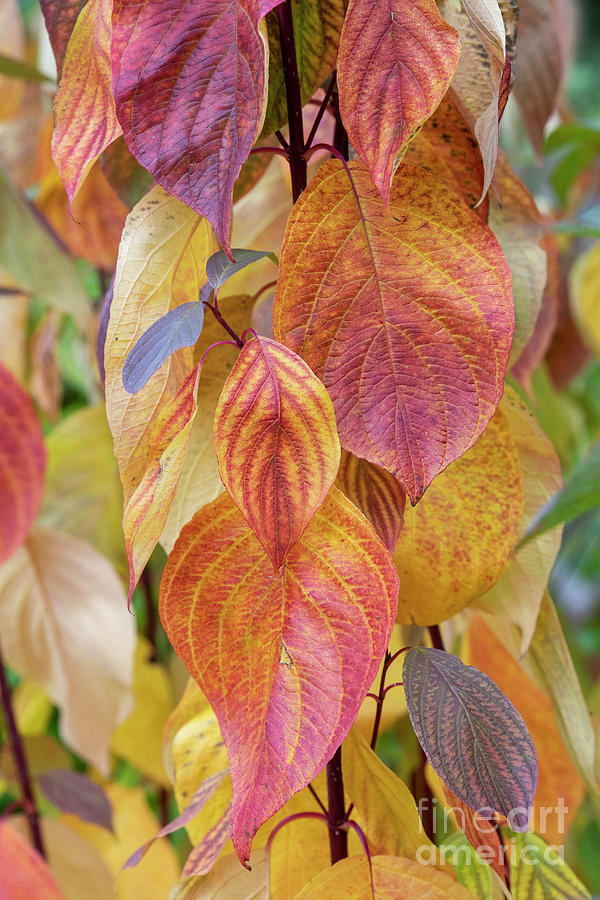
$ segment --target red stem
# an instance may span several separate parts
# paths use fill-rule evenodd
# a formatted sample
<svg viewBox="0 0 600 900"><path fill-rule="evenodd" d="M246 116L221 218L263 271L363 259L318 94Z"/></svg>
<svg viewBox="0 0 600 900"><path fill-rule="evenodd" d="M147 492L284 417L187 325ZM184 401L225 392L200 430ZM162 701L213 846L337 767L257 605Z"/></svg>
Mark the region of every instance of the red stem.
<svg viewBox="0 0 600 900"><path fill-rule="evenodd" d="M330 82L322 102L316 116L307 139L304 146L305 153L310 148L329 102L336 83L336 72L334 71L331 77Z"/></svg>
<svg viewBox="0 0 600 900"><path fill-rule="evenodd" d="M44 858L46 857L40 824L40 817L33 794L31 778L20 733L19 733L12 705L12 694L6 676L2 655L0 649L0 691L3 711L12 752L16 766L23 799L23 806L27 818L33 844L38 853Z"/></svg>
<svg viewBox="0 0 600 900"><path fill-rule="evenodd" d="M347 831L343 827L346 821L341 750L340 746L327 766L328 815L327 817L329 829L330 855L332 865L348 856L348 838Z"/></svg>
<svg viewBox="0 0 600 900"><path fill-rule="evenodd" d="M216 306L204 301L207 308L210 309L216 319L232 338L236 344L240 349L243 347L243 343L241 339L223 317Z"/></svg>

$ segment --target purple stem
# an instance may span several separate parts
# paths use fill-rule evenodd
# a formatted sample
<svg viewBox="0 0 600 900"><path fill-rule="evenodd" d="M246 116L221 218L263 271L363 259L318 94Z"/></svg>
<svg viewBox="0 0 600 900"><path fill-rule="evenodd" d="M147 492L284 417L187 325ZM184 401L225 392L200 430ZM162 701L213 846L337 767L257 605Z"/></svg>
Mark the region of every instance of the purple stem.
<svg viewBox="0 0 600 900"><path fill-rule="evenodd" d="M11 749L16 766L23 799L23 804L29 827L33 844L38 853L44 858L46 857L40 824L40 817L33 794L31 777L26 759L22 740L18 728L12 705L12 694L6 676L2 655L0 649L0 692L5 721L8 732Z"/></svg>

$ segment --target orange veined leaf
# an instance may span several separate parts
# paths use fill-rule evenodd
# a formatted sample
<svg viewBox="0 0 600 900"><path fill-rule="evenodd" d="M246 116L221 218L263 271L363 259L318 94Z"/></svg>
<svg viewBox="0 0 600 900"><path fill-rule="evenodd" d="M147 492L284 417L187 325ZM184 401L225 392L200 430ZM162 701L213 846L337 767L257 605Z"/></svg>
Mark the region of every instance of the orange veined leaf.
<svg viewBox="0 0 600 900"><path fill-rule="evenodd" d="M335 478L339 464L340 451L332 403L323 385L302 359L286 347L262 336L246 342L224 386L215 416L215 441L221 479L227 490L263 545L277 571L323 501Z"/></svg>
<svg viewBox="0 0 600 900"><path fill-rule="evenodd" d="M337 73L339 92L340 113L351 143L368 168L373 181L387 206L397 154L417 128L432 114L448 88L460 55L460 46L457 32L443 20L434 0L350 0L343 27L338 54Z"/></svg>
<svg viewBox="0 0 600 900"><path fill-rule="evenodd" d="M79 15L68 43L54 105L54 128L52 142L52 155L71 203L92 166L104 149L121 134L121 127L117 119L111 84L110 50L112 29L111 22L112 0L88 0Z"/></svg>
<svg viewBox="0 0 600 900"><path fill-rule="evenodd" d="M336 481L337 487L364 513L387 548L392 553L400 535L403 523L405 504L405 493L393 475L380 467L361 459L346 451L342 451L340 466Z"/></svg>
<svg viewBox="0 0 600 900"><path fill-rule="evenodd" d="M516 441L504 410L508 406L506 393L490 423L475 445L437 477L419 504L405 511L404 526L395 550L394 558L400 577L398 621L405 624L434 625L449 618L492 588L509 565L520 533L524 506L523 479Z"/></svg>
<svg viewBox="0 0 600 900"><path fill-rule="evenodd" d="M58 77L60 79L65 53L78 16L87 0L39 0L49 38L55 58Z"/></svg>
<svg viewBox="0 0 600 900"><path fill-rule="evenodd" d="M456 105L447 94L434 113L424 124L407 146L403 160L418 165L435 175L449 187L462 197L469 206L474 208L482 195L484 176L483 163L479 147L468 125ZM487 222L488 202L486 197L476 208L477 214Z"/></svg>
<svg viewBox="0 0 600 900"><path fill-rule="evenodd" d="M333 401L341 443L347 450L394 473L414 504L437 474L470 447L485 428L500 399L513 329L510 271L495 237L478 216L433 176L412 165L402 164L394 180L388 212L362 163L355 160L348 165L360 203L343 167L336 161L324 164L296 203L286 231L274 310L274 336L302 356L324 383Z"/></svg>
<svg viewBox="0 0 600 900"><path fill-rule="evenodd" d="M217 715L229 758L233 791L231 835L239 858L247 861L254 832L295 793L315 777L342 742L373 679L391 633L395 612L398 580L388 553L362 514L334 487L296 545L289 551L285 566L274 576L271 561L227 494L202 509L181 533L165 567L160 594L160 616L172 645L206 694Z"/></svg>
<svg viewBox="0 0 600 900"><path fill-rule="evenodd" d="M197 298L203 284L206 262L214 248L214 238L208 223L160 188L155 186L127 217L119 253L105 347L106 409L124 494L124 528L130 565L130 591L134 588L140 573L162 532L175 491L196 409L195 391L198 378L193 347L183 347L175 351L135 394L128 394L123 385L123 367L130 351L151 325L172 309Z"/></svg>
<svg viewBox="0 0 600 900"><path fill-rule="evenodd" d="M0 363L0 563L8 558L24 541L42 502L46 459L46 453L41 426L30 398L8 370Z"/></svg>

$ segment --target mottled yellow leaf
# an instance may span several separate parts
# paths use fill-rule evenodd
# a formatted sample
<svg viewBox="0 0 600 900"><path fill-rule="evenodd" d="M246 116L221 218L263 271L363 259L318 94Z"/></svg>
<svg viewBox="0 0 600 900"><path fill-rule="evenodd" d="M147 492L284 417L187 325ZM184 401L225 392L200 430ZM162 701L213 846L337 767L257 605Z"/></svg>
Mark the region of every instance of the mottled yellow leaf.
<svg viewBox="0 0 600 900"><path fill-rule="evenodd" d="M523 486L516 443L505 414L506 400L503 399L490 424L474 446L436 478L421 501L413 508L405 509L404 524L394 555L400 578L398 621L403 623L436 624L453 615L490 589L507 567L519 534L523 512Z"/></svg>
<svg viewBox="0 0 600 900"><path fill-rule="evenodd" d="M138 634L138 642L135 655L133 685L134 708L129 717L119 725L113 733L110 744L112 752L130 762L146 775L163 785L168 787L170 783L165 771L162 759L162 737L163 729L173 707L172 693L169 679L163 665L150 660L152 649L146 639Z"/></svg>
<svg viewBox="0 0 600 900"><path fill-rule="evenodd" d="M569 296L572 311L580 334L583 340L596 356L600 356L600 241L589 249L578 258L570 273Z"/></svg>

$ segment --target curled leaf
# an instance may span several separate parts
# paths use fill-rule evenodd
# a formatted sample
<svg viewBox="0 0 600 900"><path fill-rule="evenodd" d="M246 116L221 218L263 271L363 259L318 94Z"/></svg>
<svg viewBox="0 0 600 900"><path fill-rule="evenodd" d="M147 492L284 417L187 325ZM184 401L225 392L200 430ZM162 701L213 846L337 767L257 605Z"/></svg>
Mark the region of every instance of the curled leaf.
<svg viewBox="0 0 600 900"><path fill-rule="evenodd" d="M218 251L209 258L206 265L206 275L210 284L216 290L230 278L238 272L242 270L247 266L267 256L274 256L268 251L258 251L236 248L234 248L230 251L235 260L232 261L228 255L222 251Z"/></svg>

